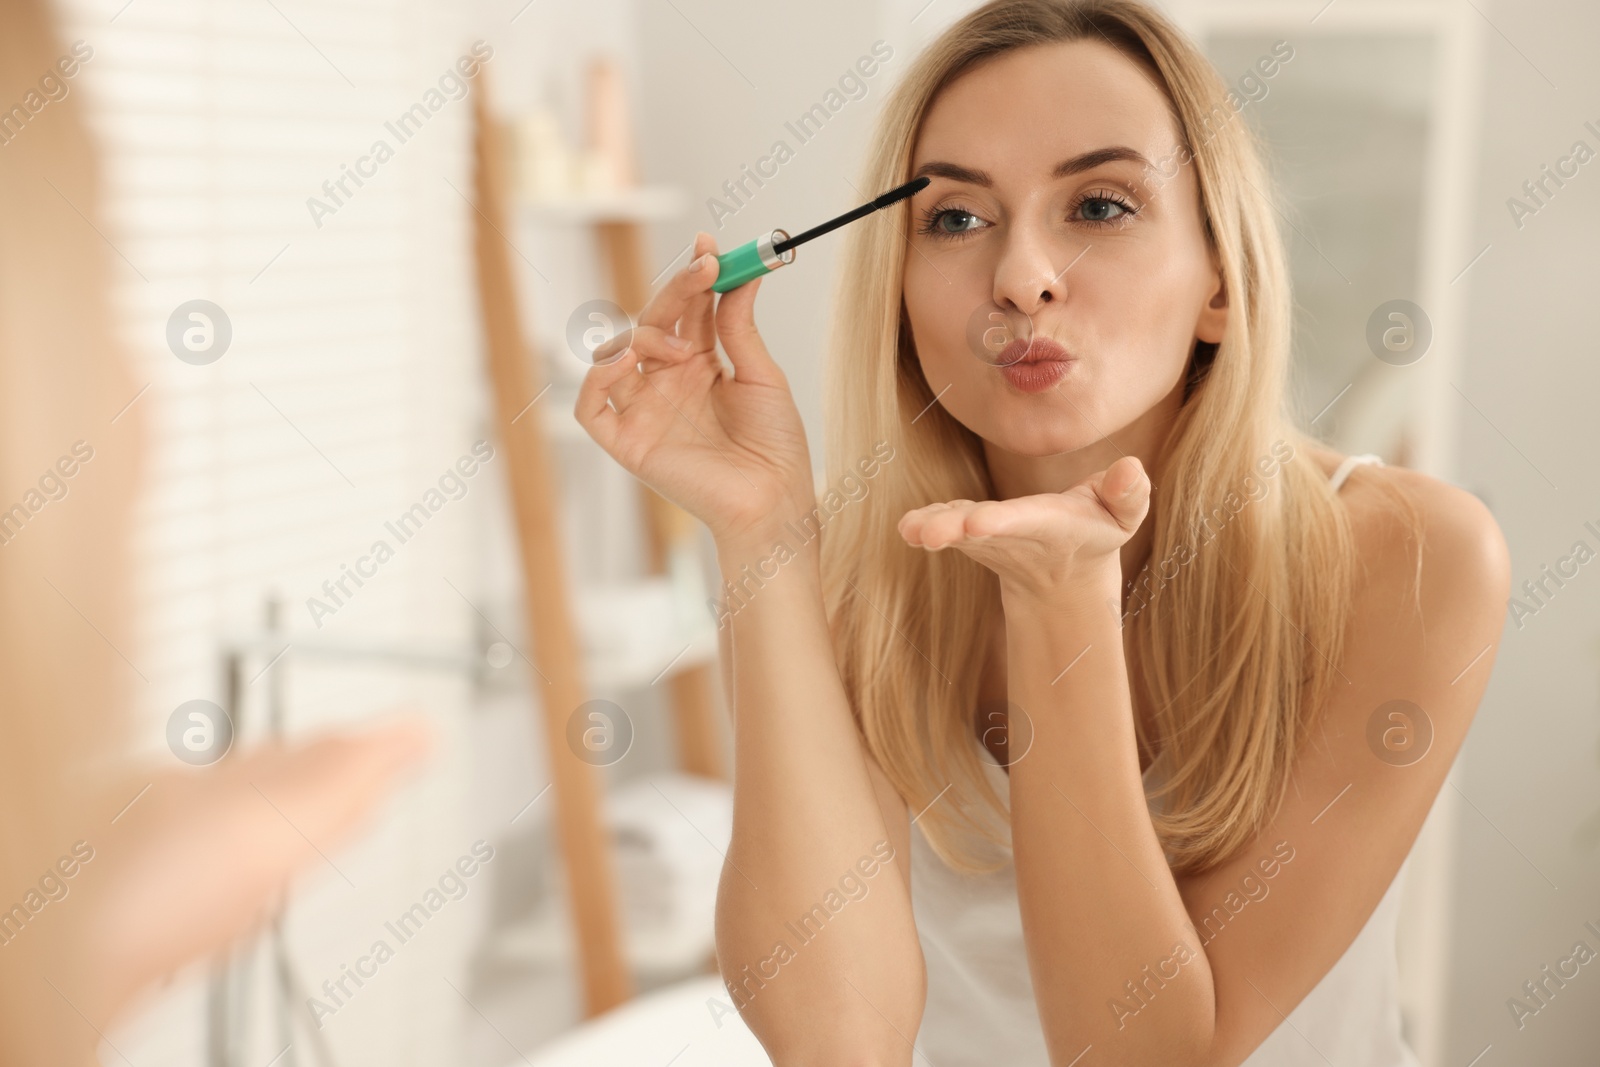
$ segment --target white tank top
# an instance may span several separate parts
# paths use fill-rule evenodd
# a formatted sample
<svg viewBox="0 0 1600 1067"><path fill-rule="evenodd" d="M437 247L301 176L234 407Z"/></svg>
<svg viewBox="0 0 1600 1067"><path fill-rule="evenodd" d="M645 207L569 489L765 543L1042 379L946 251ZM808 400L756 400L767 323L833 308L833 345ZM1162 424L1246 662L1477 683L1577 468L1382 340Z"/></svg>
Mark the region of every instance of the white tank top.
<svg viewBox="0 0 1600 1067"><path fill-rule="evenodd" d="M975 876L952 871L932 850L919 827L913 824L910 846L913 911L927 969L928 995L915 1047L936 1067L1050 1067L1028 968L1014 870L1009 860L997 871ZM1364 927L1326 975L1241 1067L1420 1067L1419 1061L1401 1037L1396 950L1397 911L1410 861L1409 855ZM977 738L971 738L1000 799L1009 806L1009 776ZM1357 463L1382 463L1376 454L1347 456L1329 480L1336 492ZM1155 788L1158 760L1144 773L1147 794Z"/></svg>

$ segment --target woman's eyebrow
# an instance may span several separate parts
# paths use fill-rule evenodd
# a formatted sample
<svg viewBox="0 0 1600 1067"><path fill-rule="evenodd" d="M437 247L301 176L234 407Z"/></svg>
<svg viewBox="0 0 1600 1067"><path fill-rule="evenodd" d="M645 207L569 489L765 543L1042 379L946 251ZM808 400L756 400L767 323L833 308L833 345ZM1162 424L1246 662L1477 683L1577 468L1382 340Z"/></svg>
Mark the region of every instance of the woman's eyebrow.
<svg viewBox="0 0 1600 1067"><path fill-rule="evenodd" d="M1058 163L1051 173L1052 179L1058 179L1088 170L1110 162L1129 161L1148 167L1153 166L1144 155L1129 147L1117 145L1091 150ZM924 176L943 177L987 188L993 187L993 179L987 172L944 161L932 161L919 168L912 179Z"/></svg>

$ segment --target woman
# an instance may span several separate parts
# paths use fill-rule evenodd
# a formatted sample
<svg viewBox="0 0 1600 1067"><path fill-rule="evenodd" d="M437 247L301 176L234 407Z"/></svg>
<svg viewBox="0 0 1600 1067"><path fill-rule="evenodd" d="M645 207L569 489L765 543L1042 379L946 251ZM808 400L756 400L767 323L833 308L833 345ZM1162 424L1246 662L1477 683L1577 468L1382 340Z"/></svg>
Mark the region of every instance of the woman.
<svg viewBox="0 0 1600 1067"><path fill-rule="evenodd" d="M886 106L860 190L879 192L926 173L928 188L851 229L831 354L829 485L854 477L866 493L815 498L806 443L786 382L753 324L758 280L713 301L713 242L649 304L623 358L591 369L577 403L579 420L620 463L707 522L727 581L723 618L736 751L735 828L718 899L718 961L736 1005L776 1063L911 1063L913 1046L933 1064L1415 1064L1399 1033L1393 934L1401 869L1485 690L1509 583L1506 547L1488 511L1471 495L1427 477L1321 448L1285 414L1290 293L1265 170L1221 80L1192 44L1150 8L1124 0L998 0L961 19L924 51Z"/></svg>
<svg viewBox="0 0 1600 1067"><path fill-rule="evenodd" d="M0 232L0 614L0 732L0 1064L90 1064L160 982L260 928L291 883L369 817L426 749L427 736L417 719L288 745L262 744L201 771L143 759L135 744L149 737L126 711L140 676L128 585L132 558L128 533L144 468L145 378L134 376L118 339L111 301L112 271L125 268L102 236L100 162L83 113L79 59L93 56L93 42L61 39L43 0L4 0L0 13L0 108L18 102L0 148L0 198L10 213Z"/></svg>

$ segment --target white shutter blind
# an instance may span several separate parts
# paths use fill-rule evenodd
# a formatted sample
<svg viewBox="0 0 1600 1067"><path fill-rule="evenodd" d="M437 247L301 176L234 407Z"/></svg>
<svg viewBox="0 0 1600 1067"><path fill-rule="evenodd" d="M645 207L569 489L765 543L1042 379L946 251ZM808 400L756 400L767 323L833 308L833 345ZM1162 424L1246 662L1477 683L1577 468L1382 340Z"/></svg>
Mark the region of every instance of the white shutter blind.
<svg viewBox="0 0 1600 1067"><path fill-rule="evenodd" d="M147 482L136 537L141 641L129 655L147 682L137 684L142 737L152 758L164 757L166 717L184 700L221 698L217 651L221 636L260 622L263 594L279 591L289 633L369 640L466 642L474 612L443 579L471 593L485 507L497 507L502 470L493 462L317 628L305 602L356 560L486 432L470 244L471 106L443 77L474 42L472 7L399 0L66 0L60 8L65 42L81 39L95 50L69 84L85 98L105 169L104 235L117 251L116 299L148 416ZM435 713L441 758L384 816L379 831L338 857L339 871L317 870L289 913L291 940L302 981L312 989L368 948L384 918L400 913L477 835L464 823L460 733L466 688L458 681L376 671L295 669L290 698L292 732L363 718L400 701ZM467 901L402 955L323 1032L344 1063L434 1064L456 1058L462 1009L440 977L459 975L477 900ZM114 1042L140 1065L203 1063L203 972L197 972ZM223 309L233 336L223 356L202 366L179 359L167 346L168 319L179 305L201 298ZM282 1047L267 1012L257 1010L249 1062L267 1062ZM344 177L346 190L319 225L307 202ZM387 126L409 111L414 123L403 141ZM394 152L380 164L369 158L380 139ZM259 711L259 682L246 695Z"/></svg>

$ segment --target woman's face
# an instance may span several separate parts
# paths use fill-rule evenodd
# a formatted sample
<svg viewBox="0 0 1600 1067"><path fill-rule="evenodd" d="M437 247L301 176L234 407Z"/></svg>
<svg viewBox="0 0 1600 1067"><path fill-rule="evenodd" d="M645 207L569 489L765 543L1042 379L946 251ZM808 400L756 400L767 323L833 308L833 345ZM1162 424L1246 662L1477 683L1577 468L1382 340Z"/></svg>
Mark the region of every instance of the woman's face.
<svg viewBox="0 0 1600 1067"><path fill-rule="evenodd" d="M927 174L933 182L913 198L903 297L921 367L940 404L987 443L1024 456L1049 456L1083 448L1123 429L1167 399L1175 405L1195 340L1219 342L1227 315L1220 274L1205 238L1193 165L1178 166L1179 138L1166 98L1145 70L1103 42L1086 40L1021 49L1002 55L946 86L927 111L913 154L912 178ZM1035 353L1047 337L1066 350L1067 362L1032 366L1012 362L1031 339Z"/></svg>

